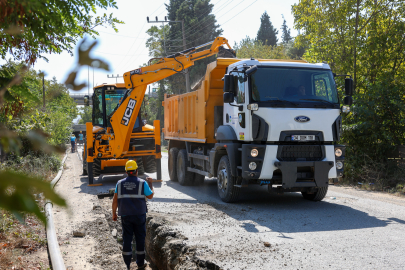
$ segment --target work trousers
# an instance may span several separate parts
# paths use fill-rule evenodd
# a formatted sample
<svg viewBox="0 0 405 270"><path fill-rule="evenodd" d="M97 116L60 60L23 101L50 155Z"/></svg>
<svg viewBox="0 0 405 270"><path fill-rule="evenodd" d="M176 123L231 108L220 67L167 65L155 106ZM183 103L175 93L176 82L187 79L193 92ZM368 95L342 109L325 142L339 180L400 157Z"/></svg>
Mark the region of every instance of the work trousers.
<svg viewBox="0 0 405 270"><path fill-rule="evenodd" d="M131 243L134 235L135 235L136 247L136 256L137 254L136 262L138 266L143 266L145 262L145 248L146 226L146 214L141 215L137 215L121 216L122 223L123 235L123 255L124 261L128 268L131 262L132 254L132 248Z"/></svg>
<svg viewBox="0 0 405 270"><path fill-rule="evenodd" d="M74 152L75 148L75 141L71 141L71 151Z"/></svg>

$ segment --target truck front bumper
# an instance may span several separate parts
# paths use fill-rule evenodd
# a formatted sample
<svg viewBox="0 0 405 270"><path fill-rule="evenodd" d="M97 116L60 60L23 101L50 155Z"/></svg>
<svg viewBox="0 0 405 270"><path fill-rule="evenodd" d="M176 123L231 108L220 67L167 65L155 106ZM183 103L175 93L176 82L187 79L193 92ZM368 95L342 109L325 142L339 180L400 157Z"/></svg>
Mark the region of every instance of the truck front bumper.
<svg viewBox="0 0 405 270"><path fill-rule="evenodd" d="M328 186L328 180L329 170L334 167L334 161L291 161L293 162L287 161L281 162L279 161L274 163L274 166L281 170L282 176L282 187L285 189L297 187L323 187ZM314 167L314 181L308 181L304 180L300 181L297 171L298 167Z"/></svg>

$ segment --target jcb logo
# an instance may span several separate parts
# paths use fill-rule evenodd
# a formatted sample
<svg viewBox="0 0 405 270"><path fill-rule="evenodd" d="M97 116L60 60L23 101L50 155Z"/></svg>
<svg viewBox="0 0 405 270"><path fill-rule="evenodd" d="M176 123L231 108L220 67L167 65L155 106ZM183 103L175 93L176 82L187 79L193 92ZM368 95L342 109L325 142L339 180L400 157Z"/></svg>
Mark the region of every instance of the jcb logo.
<svg viewBox="0 0 405 270"><path fill-rule="evenodd" d="M122 124L126 126L128 126L130 118L131 118L134 108L136 104L136 100L131 99L130 98L127 106L123 117L121 123Z"/></svg>

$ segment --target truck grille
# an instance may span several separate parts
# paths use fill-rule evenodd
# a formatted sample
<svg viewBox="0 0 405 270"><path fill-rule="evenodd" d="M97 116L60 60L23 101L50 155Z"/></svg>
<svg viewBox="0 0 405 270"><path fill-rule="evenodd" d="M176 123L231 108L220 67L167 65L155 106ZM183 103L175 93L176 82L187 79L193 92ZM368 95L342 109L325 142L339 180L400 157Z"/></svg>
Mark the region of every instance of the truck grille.
<svg viewBox="0 0 405 270"><path fill-rule="evenodd" d="M277 159L281 161L319 161L324 159L324 150L322 145L279 145L277 155Z"/></svg>

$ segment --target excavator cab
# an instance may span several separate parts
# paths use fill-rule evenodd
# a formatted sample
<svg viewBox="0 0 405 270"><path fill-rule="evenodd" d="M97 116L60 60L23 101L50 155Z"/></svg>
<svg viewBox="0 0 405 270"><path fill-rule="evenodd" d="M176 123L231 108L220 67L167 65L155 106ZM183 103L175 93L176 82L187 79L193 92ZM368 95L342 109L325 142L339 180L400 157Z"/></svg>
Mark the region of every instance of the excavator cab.
<svg viewBox="0 0 405 270"><path fill-rule="evenodd" d="M124 84L103 84L105 85L98 86L94 88L94 93L92 99L94 105L92 118L93 126L98 126L104 128L111 128L111 117L117 107L118 107L125 95L128 90L124 86ZM133 129L134 132L138 132L142 131L143 122L141 118L141 110L140 110Z"/></svg>

